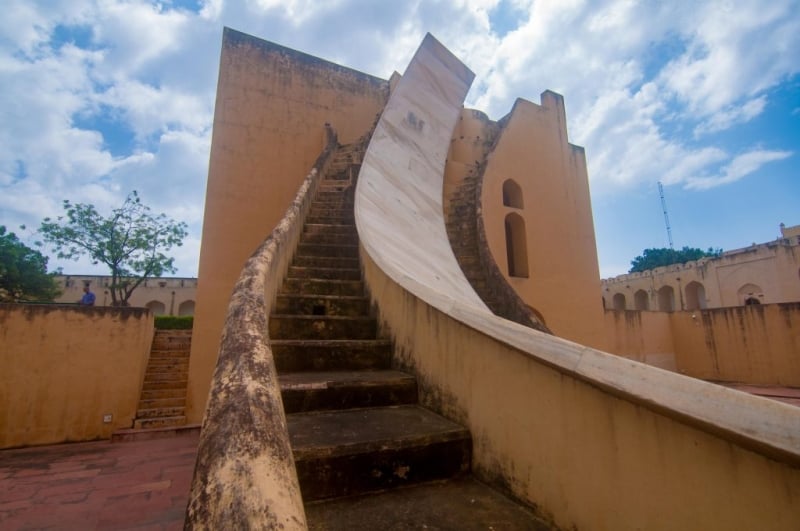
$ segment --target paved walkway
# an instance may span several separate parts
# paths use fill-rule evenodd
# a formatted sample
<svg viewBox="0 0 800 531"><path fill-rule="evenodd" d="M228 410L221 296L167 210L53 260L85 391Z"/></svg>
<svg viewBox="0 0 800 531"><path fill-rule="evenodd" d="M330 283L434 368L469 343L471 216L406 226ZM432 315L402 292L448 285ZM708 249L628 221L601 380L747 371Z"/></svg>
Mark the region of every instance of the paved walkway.
<svg viewBox="0 0 800 531"><path fill-rule="evenodd" d="M0 451L0 530L58 529L73 530L111 529L116 530L177 530L182 529L198 441L198 434L187 434L176 437L144 441L112 443L106 442L78 443Z"/></svg>

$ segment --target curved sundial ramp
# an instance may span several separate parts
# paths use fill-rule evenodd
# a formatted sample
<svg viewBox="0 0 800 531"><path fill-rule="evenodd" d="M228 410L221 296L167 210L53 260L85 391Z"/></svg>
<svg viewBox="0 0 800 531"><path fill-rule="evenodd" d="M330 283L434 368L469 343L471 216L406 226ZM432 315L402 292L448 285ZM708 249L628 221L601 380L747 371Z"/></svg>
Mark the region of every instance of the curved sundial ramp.
<svg viewBox="0 0 800 531"><path fill-rule="evenodd" d="M384 327L392 334L399 363L413 368L419 377L421 400L470 428L473 436L473 472L536 506L560 527L586 529L795 529L800 518L800 408L740 393L608 354L526 328L490 314L464 278L448 244L442 210L443 171L451 134L473 74L429 34L423 42L391 96L374 133L360 173L355 206L365 278Z"/></svg>

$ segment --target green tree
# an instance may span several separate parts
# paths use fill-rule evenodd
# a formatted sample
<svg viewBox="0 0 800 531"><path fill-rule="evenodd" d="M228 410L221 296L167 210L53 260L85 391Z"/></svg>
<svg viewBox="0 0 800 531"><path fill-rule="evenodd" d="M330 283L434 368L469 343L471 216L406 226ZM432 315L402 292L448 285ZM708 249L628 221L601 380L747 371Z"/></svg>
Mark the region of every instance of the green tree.
<svg viewBox="0 0 800 531"><path fill-rule="evenodd" d="M13 232L7 232L5 225L0 227L0 302L39 301L51 301L59 295L60 291L53 276L47 273L47 266L48 258L42 255L39 251L29 248L20 241Z"/></svg>
<svg viewBox="0 0 800 531"><path fill-rule="evenodd" d="M131 294L145 279L175 272L174 259L165 255L173 246L181 246L183 238L187 235L186 223L174 221L163 214L155 216L150 213L150 208L142 204L135 190L126 199L122 206L113 210L109 217L104 217L98 213L93 205L78 203L74 204L67 200L62 203L67 217L59 216L55 222L46 217L39 229L44 241L56 245L58 258L75 259L88 254L94 264L102 263L109 267L112 279L109 287L113 306L127 306Z"/></svg>
<svg viewBox="0 0 800 531"><path fill-rule="evenodd" d="M641 255L636 257L631 263L632 266L628 273L640 272L653 269L659 267L680 263L680 264L706 257L717 257L722 253L722 249L716 249L710 248L706 251L696 248L690 248L685 246L679 250L668 248L655 248L645 249Z"/></svg>

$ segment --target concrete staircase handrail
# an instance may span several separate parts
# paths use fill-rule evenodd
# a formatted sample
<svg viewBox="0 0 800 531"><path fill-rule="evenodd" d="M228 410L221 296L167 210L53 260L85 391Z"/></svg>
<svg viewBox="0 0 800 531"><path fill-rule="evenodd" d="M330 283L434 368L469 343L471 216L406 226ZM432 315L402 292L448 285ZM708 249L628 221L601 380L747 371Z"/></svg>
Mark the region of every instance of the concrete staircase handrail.
<svg viewBox="0 0 800 531"><path fill-rule="evenodd" d="M247 529L266 528L305 529L306 522L275 365L269 340L267 323L277 291L282 284L303 230L304 222L319 182L326 172L337 144L336 134L327 126L328 144L301 185L293 202L280 222L248 260L233 290L223 331L218 360L213 377L200 438L185 527L189 529Z"/></svg>
<svg viewBox="0 0 800 531"><path fill-rule="evenodd" d="M435 39L428 34L392 94L374 133L363 163L356 192L355 215L362 248L366 279L370 283L370 260L385 280L370 285L374 298L380 300L383 292L392 292L393 302L415 308L432 307L468 327L455 332L438 328L435 334L465 335L470 329L508 346L527 358L587 384L591 392L602 392L701 431L723 442L713 448L738 446L788 466L789 490L797 488L797 469L800 465L800 408L762 399L642 364L547 335L494 316L477 297L462 274L448 243L442 205L444 163L460 107L474 75ZM425 317L407 317L413 313L404 308L407 324L407 338L427 326L440 326L448 320L428 312ZM565 504L574 507L583 503L574 498ZM400 285L401 296L390 283ZM529 361L511 361L516 367ZM466 410L467 422L473 412ZM471 372L470 378L483 377ZM560 447L557 452L570 452Z"/></svg>

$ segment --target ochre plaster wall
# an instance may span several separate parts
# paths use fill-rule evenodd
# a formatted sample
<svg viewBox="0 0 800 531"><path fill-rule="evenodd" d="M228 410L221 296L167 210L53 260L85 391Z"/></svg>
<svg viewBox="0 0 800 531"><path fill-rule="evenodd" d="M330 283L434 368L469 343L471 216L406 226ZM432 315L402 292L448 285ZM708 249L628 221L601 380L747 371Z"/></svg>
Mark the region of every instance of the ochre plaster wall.
<svg viewBox="0 0 800 531"><path fill-rule="evenodd" d="M199 422L202 418L212 373L216 361L224 318L233 286L246 260L283 216L304 178L323 149L325 137L324 124L329 122L337 132L340 143L351 143L367 132L388 98L388 82L287 48L225 28L223 38L207 189L187 401L188 422Z"/></svg>
<svg viewBox="0 0 800 531"><path fill-rule="evenodd" d="M757 305L692 312L677 312L670 316L678 371L697 378L729 382L800 387L800 303L786 304Z"/></svg>
<svg viewBox="0 0 800 531"><path fill-rule="evenodd" d="M746 383L750 384L800 387L800 303L745 306L686 312L605 311L605 322L610 353L705 380Z"/></svg>
<svg viewBox="0 0 800 531"><path fill-rule="evenodd" d="M607 351L631 359L654 366L674 371L676 371L675 350L670 322L670 314L663 312L649 312L629 311L621 312L605 310L605 323L607 334Z"/></svg>
<svg viewBox="0 0 800 531"><path fill-rule="evenodd" d="M596 295L600 290L597 256L585 159L583 149L568 143L563 97L548 91L541 95L541 106L518 98L494 150L488 157L481 199L487 240L493 256L510 283L524 301L542 315L546 324L557 336L597 348L606 348L601 298ZM529 278L509 277L508 272L504 218L514 211L525 220ZM503 206L502 186L507 179L513 179L522 190L524 209Z"/></svg>
<svg viewBox="0 0 800 531"><path fill-rule="evenodd" d="M132 427L153 335L153 318L147 309L91 308L21 305L0 305L0 434L0 448L110 438L113 430ZM113 415L111 423L104 423L102 417L107 414Z"/></svg>

